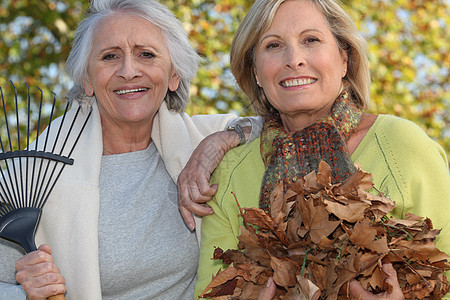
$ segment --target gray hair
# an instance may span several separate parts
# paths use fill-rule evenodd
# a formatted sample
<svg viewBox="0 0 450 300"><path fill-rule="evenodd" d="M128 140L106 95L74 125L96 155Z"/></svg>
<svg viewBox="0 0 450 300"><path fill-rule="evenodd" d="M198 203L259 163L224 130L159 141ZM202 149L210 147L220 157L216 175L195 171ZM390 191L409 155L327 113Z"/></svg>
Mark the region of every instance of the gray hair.
<svg viewBox="0 0 450 300"><path fill-rule="evenodd" d="M189 101L189 93L190 81L196 74L201 59L190 44L185 30L180 22L167 7L155 0L92 0L84 19L80 22L76 31L72 49L66 63L66 70L74 84L67 96L70 99L79 99L86 96L82 84L87 76L88 61L92 46L95 41L93 40L96 27L103 19L117 12L129 13L144 18L156 26L160 29L166 42L172 64L175 71L180 78L180 84L176 91L168 91L165 98L168 108L177 112L182 112Z"/></svg>
<svg viewBox="0 0 450 300"><path fill-rule="evenodd" d="M339 49L346 52L348 56L348 70L344 79L349 82L354 102L359 107L363 109L368 108L369 102L370 75L367 51L367 43L348 14L341 6L338 0L256 0L237 30L230 49L230 62L231 70L238 84L243 91L249 97L251 102L257 113L264 116L269 113L272 106L267 99L263 91L257 84L254 74L254 57L255 46L261 36L271 25L275 15L280 5L285 2L290 1L308 1L317 7L321 11L328 23L330 30L337 42Z"/></svg>

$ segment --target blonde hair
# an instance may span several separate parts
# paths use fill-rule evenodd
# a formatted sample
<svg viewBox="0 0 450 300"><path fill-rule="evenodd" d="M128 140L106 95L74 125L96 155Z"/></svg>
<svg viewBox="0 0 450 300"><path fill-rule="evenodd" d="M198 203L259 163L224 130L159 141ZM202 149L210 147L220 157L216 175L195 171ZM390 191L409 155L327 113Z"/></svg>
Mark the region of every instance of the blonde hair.
<svg viewBox="0 0 450 300"><path fill-rule="evenodd" d="M308 1L319 9L326 19L330 29L337 42L339 49L346 52L348 56L347 72L344 79L349 82L352 95L355 103L359 108L367 109L369 105L369 95L370 77L367 52L367 43L348 14L339 3L333 0L256 0L237 30L231 45L230 54L230 60L231 70L239 86L248 97L257 113L264 116L271 110L272 106L267 99L262 88L258 87L254 73L254 66L255 46L262 34L268 30L272 23L275 15L281 4L287 1Z"/></svg>

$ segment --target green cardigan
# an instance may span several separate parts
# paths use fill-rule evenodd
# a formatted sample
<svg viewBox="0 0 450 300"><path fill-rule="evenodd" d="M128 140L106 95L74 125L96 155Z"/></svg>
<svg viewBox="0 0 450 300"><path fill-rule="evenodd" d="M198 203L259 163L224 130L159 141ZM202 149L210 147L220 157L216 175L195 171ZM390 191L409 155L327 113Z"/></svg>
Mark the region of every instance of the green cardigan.
<svg viewBox="0 0 450 300"><path fill-rule="evenodd" d="M397 218L403 218L407 212L432 219L435 228L443 228L437 240L438 248L450 255L450 224L448 215L450 199L450 178L447 157L442 147L428 137L422 129L410 121L389 115L380 115L351 157L354 162L360 164L363 170L373 174L373 180L376 188L390 197L396 204L396 209L391 213ZM237 248L242 220L238 217L239 211L235 200L231 192L235 193L241 207L258 207L260 188L265 169L260 153L260 140L258 139L251 143L235 148L226 155L212 176L211 183L218 183L219 187L216 196L208 203L214 210L215 214L204 217L202 223L201 246L198 276L194 297L195 300L217 272L219 268L223 267L222 263L211 259L215 246L224 250Z"/></svg>

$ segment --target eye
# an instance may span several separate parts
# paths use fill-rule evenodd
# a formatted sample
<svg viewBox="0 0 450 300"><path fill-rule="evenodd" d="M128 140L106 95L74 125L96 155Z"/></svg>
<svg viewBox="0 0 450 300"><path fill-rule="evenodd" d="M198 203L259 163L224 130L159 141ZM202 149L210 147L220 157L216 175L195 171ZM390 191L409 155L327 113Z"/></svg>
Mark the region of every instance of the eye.
<svg viewBox="0 0 450 300"><path fill-rule="evenodd" d="M152 58L156 56L151 52L147 51L146 51L145 51L141 53L141 56L143 57Z"/></svg>
<svg viewBox="0 0 450 300"><path fill-rule="evenodd" d="M104 56L103 56L102 60L111 60L116 58L116 55L114 54L108 54Z"/></svg>
<svg viewBox="0 0 450 300"><path fill-rule="evenodd" d="M277 48L281 45L277 42L271 42L266 45L266 49Z"/></svg>
<svg viewBox="0 0 450 300"><path fill-rule="evenodd" d="M321 41L316 37L313 36L305 38L305 43L310 43L317 42Z"/></svg>

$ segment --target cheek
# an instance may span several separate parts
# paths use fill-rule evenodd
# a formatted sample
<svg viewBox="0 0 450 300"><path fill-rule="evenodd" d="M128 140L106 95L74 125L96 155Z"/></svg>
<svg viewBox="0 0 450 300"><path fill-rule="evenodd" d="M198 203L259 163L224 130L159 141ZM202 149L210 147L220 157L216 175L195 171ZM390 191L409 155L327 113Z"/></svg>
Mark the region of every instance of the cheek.
<svg viewBox="0 0 450 300"><path fill-rule="evenodd" d="M263 83L268 84L274 80L276 73L276 66L273 60L266 57L263 58L260 58L256 63L256 73L260 82Z"/></svg>

